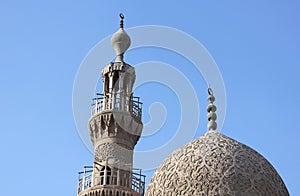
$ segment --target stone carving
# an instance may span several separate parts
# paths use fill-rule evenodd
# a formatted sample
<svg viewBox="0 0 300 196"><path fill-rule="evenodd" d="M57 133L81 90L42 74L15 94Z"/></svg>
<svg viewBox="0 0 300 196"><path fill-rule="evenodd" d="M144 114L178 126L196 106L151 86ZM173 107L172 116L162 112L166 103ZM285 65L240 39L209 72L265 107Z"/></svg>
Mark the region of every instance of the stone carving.
<svg viewBox="0 0 300 196"><path fill-rule="evenodd" d="M133 155L133 151L128 149L127 149L119 144L115 143L104 143L100 145L95 149L95 156L94 154L95 160L95 162L102 163L106 163L104 162L108 161L108 164L111 165L115 164L118 168L123 169L129 170L129 169L131 166Z"/></svg>
<svg viewBox="0 0 300 196"><path fill-rule="evenodd" d="M141 122L137 122L132 118L130 114L126 115L128 113L112 111L105 113L100 113L92 117L89 122L89 131L92 143L97 146L97 142L104 138L111 138L111 137L123 139L126 138L128 144L128 148L133 149L135 145L139 139L142 131L143 125Z"/></svg>
<svg viewBox="0 0 300 196"><path fill-rule="evenodd" d="M160 166L156 171L152 177L146 191L146 196L171 195L201 195L205 196L218 195L235 195L252 196L256 195L267 196L288 196L289 194L281 178L271 164L261 155L249 147L219 133L210 130L210 132L173 152Z"/></svg>

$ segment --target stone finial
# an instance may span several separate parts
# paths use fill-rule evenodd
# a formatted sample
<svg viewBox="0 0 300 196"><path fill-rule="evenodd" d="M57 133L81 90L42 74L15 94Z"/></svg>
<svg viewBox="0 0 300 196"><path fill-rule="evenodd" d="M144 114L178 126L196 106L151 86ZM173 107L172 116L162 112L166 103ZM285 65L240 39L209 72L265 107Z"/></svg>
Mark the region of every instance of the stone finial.
<svg viewBox="0 0 300 196"><path fill-rule="evenodd" d="M111 40L111 44L114 49L116 53L116 58L115 62L123 62L123 58L124 54L129 47L131 43L130 37L129 36L123 28L124 28L124 23L123 21L124 17L124 16L121 12L120 17L120 29L112 36Z"/></svg>
<svg viewBox="0 0 300 196"><path fill-rule="evenodd" d="M213 92L211 88L208 88L208 92L209 96L208 95L209 106L208 104L207 109L208 115L207 113L208 123L208 130L211 131L215 131L217 128L217 123L215 122L217 118L217 117L216 113L215 113L217 109L215 105L213 104L215 100L215 97L213 96Z"/></svg>

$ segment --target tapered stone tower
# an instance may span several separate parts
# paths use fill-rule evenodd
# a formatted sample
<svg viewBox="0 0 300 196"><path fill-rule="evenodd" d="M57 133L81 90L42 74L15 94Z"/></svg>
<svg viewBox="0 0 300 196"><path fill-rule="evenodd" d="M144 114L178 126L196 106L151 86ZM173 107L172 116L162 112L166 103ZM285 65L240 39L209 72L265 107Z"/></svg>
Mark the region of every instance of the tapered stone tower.
<svg viewBox="0 0 300 196"><path fill-rule="evenodd" d="M103 94L99 94L93 99L92 110L92 114L88 124L91 139L94 146L94 162L93 166L86 166L83 172L79 172L78 196L102 196L106 195L125 196L139 196L144 194L144 188L145 176L141 174L141 170L136 170L132 168L133 158L133 150L141 134L143 126L141 119L142 115L142 104L139 100L139 97L134 97L132 91L135 80L135 68L124 62L123 57L125 52L129 47L131 42L130 38L123 28L123 22L124 16L120 13L120 29L111 37L111 43L116 53L116 59L103 68L102 72L103 90Z"/></svg>

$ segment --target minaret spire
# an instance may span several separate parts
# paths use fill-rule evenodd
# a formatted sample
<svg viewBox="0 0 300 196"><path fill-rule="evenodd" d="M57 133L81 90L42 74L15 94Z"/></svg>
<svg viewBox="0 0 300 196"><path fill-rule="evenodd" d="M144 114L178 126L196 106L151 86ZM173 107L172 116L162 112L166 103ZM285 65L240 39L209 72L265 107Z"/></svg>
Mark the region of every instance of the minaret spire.
<svg viewBox="0 0 300 196"><path fill-rule="evenodd" d="M207 109L208 115L207 113L208 123L208 130L211 131L215 131L217 128L217 123L215 122L217 118L217 117L216 113L215 113L217 109L215 105L214 106L215 97L213 96L213 92L211 88L208 88L208 92L209 96L208 95L209 106L208 104Z"/></svg>

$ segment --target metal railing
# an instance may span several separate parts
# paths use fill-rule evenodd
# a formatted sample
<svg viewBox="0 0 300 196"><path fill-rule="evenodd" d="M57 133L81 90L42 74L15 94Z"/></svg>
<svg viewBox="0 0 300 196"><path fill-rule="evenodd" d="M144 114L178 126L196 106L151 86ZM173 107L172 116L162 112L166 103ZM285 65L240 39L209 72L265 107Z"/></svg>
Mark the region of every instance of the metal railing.
<svg viewBox="0 0 300 196"><path fill-rule="evenodd" d="M78 193L80 193L80 192L89 188L92 187L92 179L93 167L91 166L84 166L84 170L82 172L78 172L79 176L78 183Z"/></svg>
<svg viewBox="0 0 300 196"><path fill-rule="evenodd" d="M106 95L97 93L95 98L92 99L92 115L93 115L105 110L114 110L125 111L129 112L134 116L140 119L141 119L142 115L142 104L139 97L129 96L123 96L119 93L108 94Z"/></svg>
<svg viewBox="0 0 300 196"><path fill-rule="evenodd" d="M78 194L83 191L94 186L93 183L93 167L91 166L84 166L84 170L80 172L78 172L79 177L78 180ZM132 169L131 175L132 173L131 182L131 189L137 192L141 195L144 195L145 187L145 178L146 176L142 174L142 170L140 169ZM118 185L113 183L107 183L109 184L104 184L107 185ZM113 182L113 180L108 179L108 182ZM115 176L111 175L113 176L108 176L108 178L112 178ZM98 185L100 184L95 184ZM124 185L119 185L122 186Z"/></svg>
<svg viewBox="0 0 300 196"><path fill-rule="evenodd" d="M142 195L144 195L145 187L145 178L146 176L142 174L142 170L140 169L133 169L132 176L132 189L137 192L141 194Z"/></svg>

